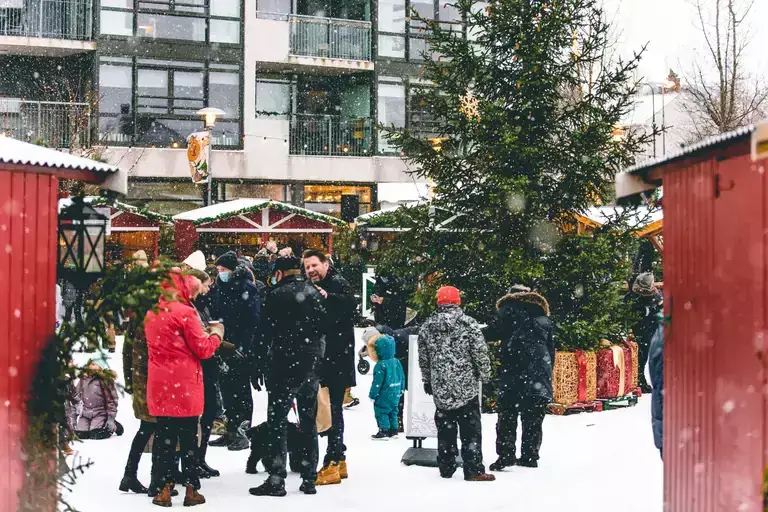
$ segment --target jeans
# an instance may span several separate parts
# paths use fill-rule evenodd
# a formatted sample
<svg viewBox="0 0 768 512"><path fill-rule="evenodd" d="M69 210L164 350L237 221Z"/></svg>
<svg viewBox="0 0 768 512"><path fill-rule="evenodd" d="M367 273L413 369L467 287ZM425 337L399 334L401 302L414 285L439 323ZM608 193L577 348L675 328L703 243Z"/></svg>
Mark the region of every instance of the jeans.
<svg viewBox="0 0 768 512"><path fill-rule="evenodd" d="M300 435L299 449L301 473L302 480L315 482L317 475L318 451L318 439L316 427L318 380L313 372L302 379L291 379L268 382L268 417L269 445L266 469L270 476L269 481L275 485L283 485L287 474L286 466L288 449L287 438L287 416L295 399L297 403Z"/></svg>
<svg viewBox="0 0 768 512"><path fill-rule="evenodd" d="M344 444L344 434L343 405L346 388L345 386L329 386L329 393L331 409L332 425L328 432L328 440L327 451L323 463L324 468L332 462L339 462L345 460L346 447Z"/></svg>
<svg viewBox="0 0 768 512"><path fill-rule="evenodd" d="M251 422L253 414L253 401L251 392L250 375L249 370L244 362L233 358L227 361L230 371L220 374L220 383L227 419L228 419L227 428L228 433L232 434L236 433L241 424L245 421Z"/></svg>
<svg viewBox="0 0 768 512"><path fill-rule="evenodd" d="M155 496L168 484L174 484L178 483L184 486L193 486L196 490L200 488L197 462L197 431L198 417L177 418L173 417L158 417L153 448L153 456L152 479L149 491L149 496ZM177 481L177 465L176 450L177 442L180 446L182 467L181 481Z"/></svg>
<svg viewBox="0 0 768 512"><path fill-rule="evenodd" d="M509 463L516 461L516 444L518 416L520 416L522 427L522 436L521 459L528 460L538 460L543 437L542 426L544 418L546 414L547 400L527 397L522 397L517 394L502 391L499 396L498 409L496 450L499 457Z"/></svg>
<svg viewBox="0 0 768 512"><path fill-rule="evenodd" d="M449 410L437 409L434 418L438 433L438 465L442 475L452 475L457 466L456 457L458 453L457 436L461 437L461 453L465 478L485 474L485 469L482 459L482 429L479 397L457 409Z"/></svg>
<svg viewBox="0 0 768 512"><path fill-rule="evenodd" d="M141 421L139 429L133 439L130 450L128 460L126 464L124 476L131 477L136 477L143 452L156 428L156 423Z"/></svg>

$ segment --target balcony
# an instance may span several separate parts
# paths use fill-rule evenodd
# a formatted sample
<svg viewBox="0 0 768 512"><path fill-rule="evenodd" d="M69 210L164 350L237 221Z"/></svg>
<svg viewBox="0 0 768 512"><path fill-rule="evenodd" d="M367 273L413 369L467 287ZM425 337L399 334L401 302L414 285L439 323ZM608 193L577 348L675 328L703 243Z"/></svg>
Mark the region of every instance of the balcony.
<svg viewBox="0 0 768 512"><path fill-rule="evenodd" d="M290 154L297 155L326 156L372 156L372 122L370 118L351 119L338 116L322 115L296 114L291 116L290 125Z"/></svg>
<svg viewBox="0 0 768 512"><path fill-rule="evenodd" d="M92 40L93 22L93 0L0 0L0 53L18 55L32 55L63 56L95 50L95 44Z"/></svg>
<svg viewBox="0 0 768 512"><path fill-rule="evenodd" d="M28 101L20 99L6 98L0 98L0 130L3 134L22 141L43 143L50 147L61 148L88 147L90 143L91 126L90 105L86 103L73 103L38 101Z"/></svg>
<svg viewBox="0 0 768 512"><path fill-rule="evenodd" d="M297 15L289 15L290 29L290 54L295 56L364 61L371 61L371 22Z"/></svg>

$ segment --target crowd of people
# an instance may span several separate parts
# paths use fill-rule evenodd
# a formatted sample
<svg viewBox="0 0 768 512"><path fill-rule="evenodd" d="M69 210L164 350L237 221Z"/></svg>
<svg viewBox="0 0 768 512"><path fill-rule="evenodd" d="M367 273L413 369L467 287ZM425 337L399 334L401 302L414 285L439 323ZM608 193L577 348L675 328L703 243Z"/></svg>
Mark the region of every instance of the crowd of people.
<svg viewBox="0 0 768 512"><path fill-rule="evenodd" d="M299 258L292 250L273 247L249 259L229 250L208 266L202 251L195 252L170 274L156 311L125 313L124 371L127 391L133 395L134 414L141 422L132 442L119 490L150 495L154 505L169 507L177 485L185 488L184 506L204 504L200 481L221 475L206 462L208 446L226 447L233 451L251 449L246 471L253 474L261 461L269 478L248 492L257 496L286 496L287 467L301 474L300 492L315 495L318 486L338 484L349 477L344 436L344 406L350 404L350 388L356 385L354 324L356 301L351 285L337 272L329 255L310 249ZM437 310L427 318L411 321L401 284L395 278L379 277L371 298L377 325L362 332L365 345L359 354L375 361L369 398L373 401L377 431L371 437L375 440L390 440L403 430L403 397L408 385L408 337L419 335L419 358L424 391L435 399L439 476L451 479L456 471L460 437L465 481L494 481L483 465L480 385L489 381L491 372L488 341L500 341L498 415L496 430L497 459L489 468L495 472L513 466L537 467L546 407L553 399L554 327L546 299L523 285L515 285L497 301L496 316L484 327L461 309L461 292L453 286L443 286L436 293ZM117 405L114 376L103 361L91 360L75 391L81 406L71 426L80 439L103 439L124 430L115 420ZM653 335L649 319L660 303L653 281L639 275L632 290L640 299L628 296L628 302L648 305L637 332ZM252 389L268 391L267 422L252 427L253 408ZM326 407L329 423L322 434L327 436L327 449L321 464L318 441L319 407ZM151 482L147 488L137 478L139 462L144 452L152 452ZM215 422L226 416L226 429L218 439L211 441ZM516 447L518 422L523 427L520 456ZM299 424L288 423L289 411L294 410ZM650 340L641 344L641 354L647 357ZM147 266L147 262L136 258L134 265Z"/></svg>

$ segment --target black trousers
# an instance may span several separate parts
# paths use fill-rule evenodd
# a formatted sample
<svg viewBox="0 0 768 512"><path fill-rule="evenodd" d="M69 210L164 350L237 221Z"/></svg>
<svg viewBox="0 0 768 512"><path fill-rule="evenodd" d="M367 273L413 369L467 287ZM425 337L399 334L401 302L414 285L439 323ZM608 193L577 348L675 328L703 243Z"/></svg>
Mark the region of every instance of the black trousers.
<svg viewBox="0 0 768 512"><path fill-rule="evenodd" d="M184 486L192 486L196 489L200 489L200 482L198 473L197 446L197 433L198 417L175 418L171 417L158 417L153 448L153 456L152 479L149 491L149 496L156 496L166 484L180 484ZM180 446L182 468L181 481L178 481L176 450L177 442Z"/></svg>
<svg viewBox="0 0 768 512"><path fill-rule="evenodd" d="M233 358L226 361L230 371L220 374L220 381L221 389L226 415L228 420L227 429L229 433L236 433L238 429L244 421L252 422L253 412L253 401L251 392L250 375L249 370L244 361Z"/></svg>
<svg viewBox="0 0 768 512"><path fill-rule="evenodd" d="M650 342L655 331L648 337L645 336L636 338L636 342L638 343L638 385L642 387L649 388L650 386L645 377L645 369L649 356Z"/></svg>
<svg viewBox="0 0 768 512"><path fill-rule="evenodd" d="M218 398L218 391L216 379L206 378L204 373L204 409L203 414L200 419L201 435L200 445L198 449L198 459L199 463L204 463L207 452L208 442L210 438L213 423L217 416L219 407Z"/></svg>
<svg viewBox="0 0 768 512"><path fill-rule="evenodd" d="M538 460L543 437L542 426L546 411L548 400L544 399L525 397L513 392L502 389L499 394L498 407L498 415L496 429L496 450L499 457L510 464L516 460L516 444L518 420L518 415L522 424L522 436L521 459L526 460Z"/></svg>
<svg viewBox="0 0 768 512"><path fill-rule="evenodd" d="M288 449L287 438L287 415L296 399L299 419L300 440L298 453L300 457L301 476L303 480L314 482L317 478L318 450L318 439L316 426L318 382L317 378L313 372L302 379L279 380L268 382L268 407L269 455L266 459L266 469L270 476L269 481L276 485L283 485L287 474L286 466Z"/></svg>
<svg viewBox="0 0 768 512"><path fill-rule="evenodd" d="M343 405L346 388L345 386L329 386L329 391L332 421L332 426L327 433L328 439L327 451L323 463L323 467L327 466L332 462L339 462L345 460L346 447L344 444L344 432Z"/></svg>
<svg viewBox="0 0 768 512"><path fill-rule="evenodd" d="M465 477L475 476L485 473L482 455L482 429L479 397L457 409L449 410L437 409L434 418L438 433L438 464L441 474L453 474L457 467L456 458L458 454L457 437L461 438L461 452Z"/></svg>
<svg viewBox="0 0 768 512"><path fill-rule="evenodd" d="M141 421L139 429L133 439L125 469L124 475L130 477L136 477L143 452L156 428L156 424L151 422Z"/></svg>

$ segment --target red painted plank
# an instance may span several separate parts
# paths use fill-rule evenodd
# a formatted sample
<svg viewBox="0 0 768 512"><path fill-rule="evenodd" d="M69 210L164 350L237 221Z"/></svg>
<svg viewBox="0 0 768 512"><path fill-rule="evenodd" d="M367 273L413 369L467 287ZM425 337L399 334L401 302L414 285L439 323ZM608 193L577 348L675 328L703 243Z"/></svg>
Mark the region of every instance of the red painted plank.
<svg viewBox="0 0 768 512"><path fill-rule="evenodd" d="M0 172L0 276L2 276L2 286L0 286L0 369L8 368L9 364L11 347L10 340L10 324L11 320L10 301L10 282L13 277L11 270L9 252L11 240L11 220L12 204L11 173L5 172ZM10 466L11 455L10 450L10 392L7 374L0 371L0 467L6 468ZM10 474L6 471L0 471L0 510L16 510L12 504L14 499L10 486Z"/></svg>

